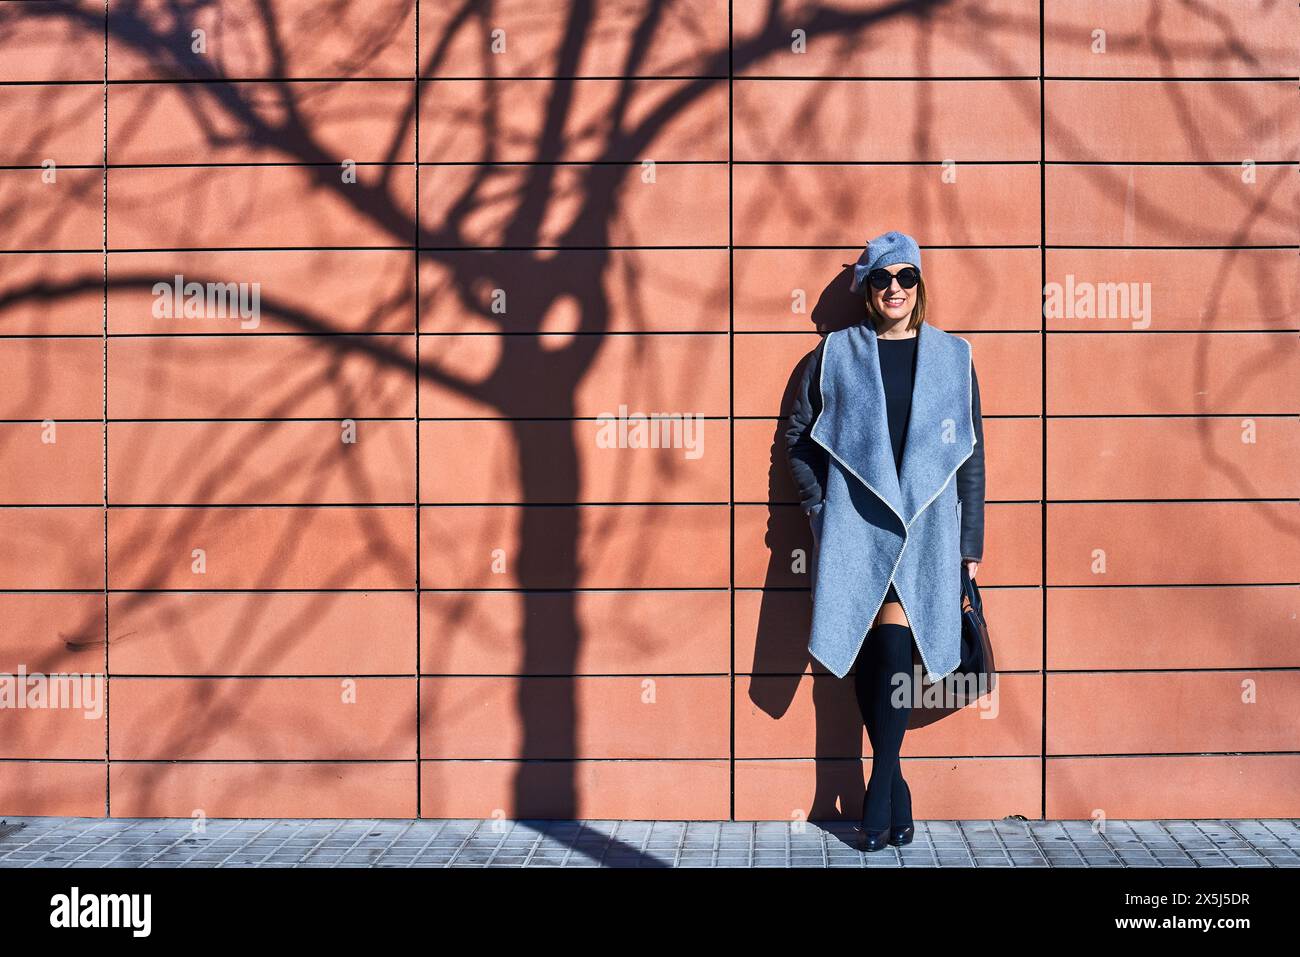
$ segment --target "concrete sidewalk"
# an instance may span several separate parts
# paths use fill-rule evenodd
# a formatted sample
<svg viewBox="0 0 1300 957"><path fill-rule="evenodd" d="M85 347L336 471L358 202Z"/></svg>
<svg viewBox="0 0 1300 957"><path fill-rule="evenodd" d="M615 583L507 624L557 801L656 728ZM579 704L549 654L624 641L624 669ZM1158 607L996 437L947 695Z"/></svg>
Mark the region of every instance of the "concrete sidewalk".
<svg viewBox="0 0 1300 957"><path fill-rule="evenodd" d="M1300 820L1155 820L1109 821L1099 833L1086 821L919 821L913 844L868 854L853 849L851 823L601 821L250 819L154 819L9 817L0 822L0 868L49 867L685 867L689 868L888 867L1098 867L1271 868L1300 866Z"/></svg>

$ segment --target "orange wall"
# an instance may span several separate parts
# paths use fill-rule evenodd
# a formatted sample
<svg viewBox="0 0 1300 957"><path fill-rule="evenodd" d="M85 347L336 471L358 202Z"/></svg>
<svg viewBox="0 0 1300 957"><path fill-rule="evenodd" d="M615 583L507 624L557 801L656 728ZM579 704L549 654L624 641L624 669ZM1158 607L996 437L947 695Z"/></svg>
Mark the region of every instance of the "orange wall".
<svg viewBox="0 0 1300 957"><path fill-rule="evenodd" d="M932 322L973 342L985 406L989 499L982 586L1002 676L995 715L975 708L907 734L903 754L919 818L1288 817L1300 813L1300 478L1297 57L1300 17L1294 5L1220 0L1211 15L1140 0L961 0L907 6L870 0L683 0L620 3L357 1L337 20L307 0L215 3L192 23L174 23L163 1L38 3L0 3L0 671L107 677L107 709L92 718L70 709L0 709L0 814L821 819L858 812L867 744L850 685L809 664L806 578L791 571L791 553L809 544L777 433L797 363L818 340L812 319L848 319L844 269L871 235L900 228L923 244ZM704 451L599 448L598 415L629 411L703 414ZM259 284L257 325L215 316L155 318L154 282L186 279ZM1044 284L1132 283L1149 294L1149 315L1065 316L1043 306Z"/></svg>

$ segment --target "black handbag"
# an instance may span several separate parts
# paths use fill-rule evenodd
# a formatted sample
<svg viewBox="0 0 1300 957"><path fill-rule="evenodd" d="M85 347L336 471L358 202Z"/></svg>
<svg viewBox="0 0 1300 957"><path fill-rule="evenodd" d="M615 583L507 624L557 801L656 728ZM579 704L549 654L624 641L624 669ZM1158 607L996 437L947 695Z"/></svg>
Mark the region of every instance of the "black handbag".
<svg viewBox="0 0 1300 957"><path fill-rule="evenodd" d="M939 682L943 686L936 700L929 700L929 692L937 686L923 678L922 704L914 704L908 719L908 729L923 728L974 703L996 688L996 670L981 598L977 584L970 578L964 560L961 565L961 612L960 661L957 667Z"/></svg>
<svg viewBox="0 0 1300 957"><path fill-rule="evenodd" d="M957 684L975 689L977 697L993 691L996 685L996 670L988 628L977 583L970 577L966 562L961 561L962 596L961 661L956 671Z"/></svg>

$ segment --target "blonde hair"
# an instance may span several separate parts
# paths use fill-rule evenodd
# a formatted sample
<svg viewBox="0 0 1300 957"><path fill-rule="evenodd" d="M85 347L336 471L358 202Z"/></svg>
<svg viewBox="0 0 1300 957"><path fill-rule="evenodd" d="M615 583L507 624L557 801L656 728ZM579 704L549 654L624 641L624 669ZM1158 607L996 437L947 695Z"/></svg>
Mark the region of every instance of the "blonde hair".
<svg viewBox="0 0 1300 957"><path fill-rule="evenodd" d="M907 325L908 331L915 331L926 318L926 301L925 282L922 276L914 290L916 301ZM874 300L875 289L865 283L866 316L878 327L887 321L877 310Z"/></svg>

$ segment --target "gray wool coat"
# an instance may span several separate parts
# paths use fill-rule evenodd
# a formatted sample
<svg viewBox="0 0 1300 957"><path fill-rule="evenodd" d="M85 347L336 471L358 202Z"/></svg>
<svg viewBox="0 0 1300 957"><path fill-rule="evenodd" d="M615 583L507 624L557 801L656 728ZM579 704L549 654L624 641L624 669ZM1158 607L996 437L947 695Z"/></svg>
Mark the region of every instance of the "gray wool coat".
<svg viewBox="0 0 1300 957"><path fill-rule="evenodd" d="M924 321L919 328L913 398L905 437L901 473L892 452L875 329L866 322L828 334L808 358L786 429L787 452L803 507L812 525L814 545L810 568L813 608L809 653L841 679L850 671L892 581L901 600L930 682L938 682L960 664L961 609L961 559L982 559L984 494L983 434L978 391L969 342Z"/></svg>

